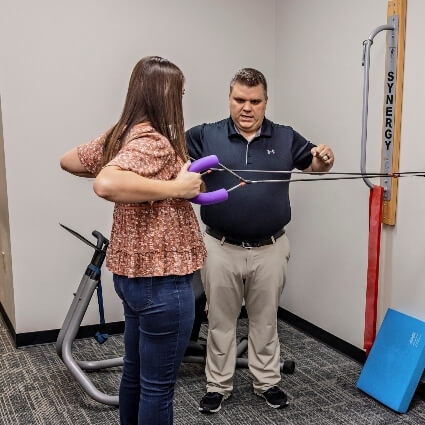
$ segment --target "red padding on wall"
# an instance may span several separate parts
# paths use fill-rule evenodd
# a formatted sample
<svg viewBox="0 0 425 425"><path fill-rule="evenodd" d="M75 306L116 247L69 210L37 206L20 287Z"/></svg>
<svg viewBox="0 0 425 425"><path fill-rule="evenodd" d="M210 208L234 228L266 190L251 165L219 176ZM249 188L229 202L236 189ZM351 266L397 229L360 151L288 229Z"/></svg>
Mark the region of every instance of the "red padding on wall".
<svg viewBox="0 0 425 425"><path fill-rule="evenodd" d="M379 268L382 214L384 188L380 186L375 186L370 190L369 209L369 229L368 252L367 286L366 293L365 323L364 336L364 347L366 351L366 355L368 355L376 336L377 308L379 270Z"/></svg>

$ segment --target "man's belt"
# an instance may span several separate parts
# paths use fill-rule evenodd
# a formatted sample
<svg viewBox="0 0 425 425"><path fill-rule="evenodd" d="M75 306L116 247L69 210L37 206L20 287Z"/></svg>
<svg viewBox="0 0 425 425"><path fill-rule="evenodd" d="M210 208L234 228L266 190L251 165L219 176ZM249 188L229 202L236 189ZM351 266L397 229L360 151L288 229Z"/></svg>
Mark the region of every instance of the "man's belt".
<svg viewBox="0 0 425 425"><path fill-rule="evenodd" d="M211 236L219 240L223 243L224 242L234 245L241 246L245 248L250 248L261 247L261 246L274 244L276 240L284 234L285 234L285 229L280 230L270 237L255 241L247 242L228 237L214 230L209 227L206 228L206 233Z"/></svg>

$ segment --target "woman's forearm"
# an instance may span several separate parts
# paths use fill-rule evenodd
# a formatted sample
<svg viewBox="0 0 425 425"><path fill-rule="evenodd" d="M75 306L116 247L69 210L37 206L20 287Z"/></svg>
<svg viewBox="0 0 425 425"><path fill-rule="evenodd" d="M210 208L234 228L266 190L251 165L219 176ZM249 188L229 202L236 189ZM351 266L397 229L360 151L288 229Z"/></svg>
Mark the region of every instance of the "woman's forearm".
<svg viewBox="0 0 425 425"><path fill-rule="evenodd" d="M143 177L131 171L126 171L114 166L107 166L99 173L94 182L93 189L97 195L112 202L129 203L136 203L161 200L169 198L184 198L189 199L199 194L201 181L199 174L188 172L184 170L173 180L168 181L158 180Z"/></svg>

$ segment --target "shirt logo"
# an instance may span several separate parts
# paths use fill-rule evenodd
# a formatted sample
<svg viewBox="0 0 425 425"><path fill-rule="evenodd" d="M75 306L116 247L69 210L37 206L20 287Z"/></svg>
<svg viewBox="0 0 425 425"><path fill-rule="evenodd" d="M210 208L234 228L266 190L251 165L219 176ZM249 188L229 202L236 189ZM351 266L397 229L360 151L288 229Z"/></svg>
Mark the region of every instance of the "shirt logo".
<svg viewBox="0 0 425 425"><path fill-rule="evenodd" d="M275 150L274 149L268 150L267 148L267 151L268 155L273 154L274 155L275 154Z"/></svg>

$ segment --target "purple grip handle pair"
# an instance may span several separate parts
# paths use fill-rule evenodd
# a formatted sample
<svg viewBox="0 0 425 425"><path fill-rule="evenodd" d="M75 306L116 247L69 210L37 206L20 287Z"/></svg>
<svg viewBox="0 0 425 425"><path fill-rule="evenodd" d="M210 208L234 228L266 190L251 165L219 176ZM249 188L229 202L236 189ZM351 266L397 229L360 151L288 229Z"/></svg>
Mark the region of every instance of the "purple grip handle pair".
<svg viewBox="0 0 425 425"><path fill-rule="evenodd" d="M211 192L200 193L200 194L189 200L193 203L202 205L206 205L218 203L228 200L228 192L224 189L220 189L215 191ZM213 167L217 167L219 165L219 161L216 155L211 155L202 158L193 162L189 167L188 171L195 172L201 172L209 169Z"/></svg>

